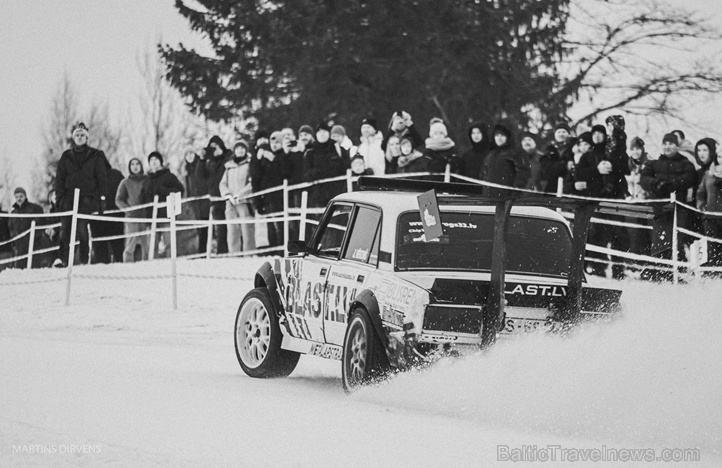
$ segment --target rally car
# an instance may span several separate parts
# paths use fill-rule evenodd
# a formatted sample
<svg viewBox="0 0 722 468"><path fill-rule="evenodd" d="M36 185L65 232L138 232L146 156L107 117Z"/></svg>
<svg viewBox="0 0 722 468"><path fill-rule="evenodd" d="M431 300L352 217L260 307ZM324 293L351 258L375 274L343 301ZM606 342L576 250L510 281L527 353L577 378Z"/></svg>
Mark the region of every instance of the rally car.
<svg viewBox="0 0 722 468"><path fill-rule="evenodd" d="M280 377L290 375L303 353L342 361L342 386L348 391L385 375L390 371L433 360L436 356L489 346L498 338L528 331L565 329L585 317L606 317L618 313L621 291L588 287L583 276L583 254L594 203L546 197L485 196L478 185L361 177L358 191L337 196L330 202L313 235L306 242L290 241L289 256L266 262L255 275L255 288L246 295L238 310L235 326L235 353L244 372L253 377ZM560 207L575 213L573 232L564 217L550 207ZM433 197L431 211L420 209L419 198L422 193ZM436 237L429 235L433 227L439 231Z"/></svg>

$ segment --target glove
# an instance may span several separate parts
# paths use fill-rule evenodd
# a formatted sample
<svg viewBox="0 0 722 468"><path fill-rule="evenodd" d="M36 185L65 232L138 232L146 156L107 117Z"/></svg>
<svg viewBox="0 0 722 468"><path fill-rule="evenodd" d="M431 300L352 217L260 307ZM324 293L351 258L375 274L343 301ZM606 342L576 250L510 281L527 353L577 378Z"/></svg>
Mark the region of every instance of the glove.
<svg viewBox="0 0 722 468"><path fill-rule="evenodd" d="M667 194L671 193L673 186L674 185L670 182L666 181L661 181L657 182L655 187L655 191L660 194Z"/></svg>

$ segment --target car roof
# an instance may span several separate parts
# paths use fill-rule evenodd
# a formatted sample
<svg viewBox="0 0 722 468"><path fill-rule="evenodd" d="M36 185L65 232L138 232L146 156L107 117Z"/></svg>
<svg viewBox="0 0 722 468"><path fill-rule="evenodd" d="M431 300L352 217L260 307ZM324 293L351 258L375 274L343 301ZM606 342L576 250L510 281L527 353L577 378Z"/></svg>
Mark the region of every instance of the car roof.
<svg viewBox="0 0 722 468"><path fill-rule="evenodd" d="M369 204L381 208L385 215L393 214L394 216L410 210L418 210L418 196L422 192L396 191L356 191L335 196L334 201L340 201ZM495 210L495 206L490 202L485 203L476 199L472 204L466 196L444 195L438 197L440 211L456 211L460 210L492 214ZM567 220L556 211L545 207L523 206L514 206L511 214L559 221L566 224Z"/></svg>

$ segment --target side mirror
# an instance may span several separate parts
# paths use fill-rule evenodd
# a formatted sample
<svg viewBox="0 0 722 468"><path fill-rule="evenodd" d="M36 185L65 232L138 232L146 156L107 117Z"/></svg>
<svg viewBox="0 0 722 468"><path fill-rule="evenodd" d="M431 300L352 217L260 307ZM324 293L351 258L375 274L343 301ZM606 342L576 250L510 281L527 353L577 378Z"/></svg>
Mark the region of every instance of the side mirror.
<svg viewBox="0 0 722 468"><path fill-rule="evenodd" d="M288 242L287 248L290 255L305 254L306 252L306 245L305 241L297 240L292 240Z"/></svg>

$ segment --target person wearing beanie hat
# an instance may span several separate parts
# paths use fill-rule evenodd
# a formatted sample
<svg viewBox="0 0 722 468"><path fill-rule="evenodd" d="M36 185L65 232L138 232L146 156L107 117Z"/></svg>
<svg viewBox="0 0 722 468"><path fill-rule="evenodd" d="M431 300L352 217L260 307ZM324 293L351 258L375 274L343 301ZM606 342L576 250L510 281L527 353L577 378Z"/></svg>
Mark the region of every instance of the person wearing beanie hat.
<svg viewBox="0 0 722 468"><path fill-rule="evenodd" d="M640 183L643 189L650 193L652 198L657 199L669 198L671 193L675 193L677 200L683 201L687 200L687 192L696 182L696 173L694 165L678 151L677 139L675 135L667 134L663 139L663 151L658 159L650 161L641 172ZM672 212L663 210L661 205L654 205L656 226L669 229L672 223ZM661 252L665 258L671 258L671 245L667 236L659 236L655 235L655 241L652 247L653 252ZM678 210L678 225L684 228L688 227L686 210Z"/></svg>
<svg viewBox="0 0 722 468"><path fill-rule="evenodd" d="M375 119L371 118L366 118L362 120L361 129L362 127L362 133L364 130L364 126L368 126L373 130L371 131L367 131L367 133L373 134L377 133L378 129L377 123Z"/></svg>
<svg viewBox="0 0 722 468"><path fill-rule="evenodd" d="M376 120L369 118L362 120L360 143L357 149L357 154L363 156L365 167L373 171L374 175L384 175L386 170L386 162L384 150L382 149L383 135L377 131Z"/></svg>
<svg viewBox="0 0 722 468"><path fill-rule="evenodd" d="M556 125L553 132L553 140L545 149L540 159L541 173L542 179L546 180L545 193L557 193L559 185L559 180L566 180L569 176L569 171L573 164L573 154L569 126L563 122Z"/></svg>
<svg viewBox="0 0 722 468"><path fill-rule="evenodd" d="M285 160L285 151L283 147L284 137L282 131L273 131L266 145L265 140L258 140L256 148L256 155L250 159L250 169L251 187L253 192L259 192L283 185L284 178L287 178ZM251 200L256 212L263 215L283 211L283 195L279 190L264 195L253 197ZM269 247L275 247L283 244L283 230L280 222L271 222L266 225L268 243ZM245 251L246 242L250 244L250 232L245 232L242 239ZM238 237L235 233L233 241L237 246L233 248L240 248L242 243L238 241ZM243 212L237 216L246 216Z"/></svg>
<svg viewBox="0 0 722 468"><path fill-rule="evenodd" d="M148 155L149 167L149 174L143 188L143 195L142 204L152 203L157 195L159 201L165 201L171 193L179 193L181 197L184 192L184 187L175 175L171 173L169 168L163 166L163 157L159 152L155 151ZM169 232L160 231L156 239L156 245L149 245L149 249L156 249L157 253L154 257L158 258L166 256L169 243ZM166 207L159 208L156 215L157 219L162 219L167 218ZM148 208L148 217L152 216L152 209Z"/></svg>
<svg viewBox="0 0 722 468"><path fill-rule="evenodd" d="M382 143L382 149L385 153L390 136L395 135L400 140L407 135L413 142L415 148L420 148L423 144L423 140L413 123L411 116L408 112L401 110L394 112L389 123L388 129L384 136Z"/></svg>
<svg viewBox="0 0 722 468"><path fill-rule="evenodd" d="M129 176L120 182L115 198L115 203L121 210L127 210L124 215L129 218L140 218L145 216L146 210L141 209L131 210L132 207L142 204L143 196L143 189L149 176L144 173L142 162L139 158L132 158L128 164ZM134 262L140 260L146 260L148 257L148 244L149 240L147 235L134 235L127 238L123 252L123 262ZM146 227L143 223L124 223L125 230L125 234L130 235L144 231Z"/></svg>
<svg viewBox="0 0 722 468"><path fill-rule="evenodd" d="M444 173L447 165L457 166L456 159L457 151L454 141L448 137L448 131L442 119L438 118L432 118L429 125L429 137L425 141L425 148L423 152L424 156L429 159L429 172Z"/></svg>
<svg viewBox="0 0 722 468"><path fill-rule="evenodd" d="M164 162L163 157L161 153L157 151L154 151L149 154L147 158L150 168L150 172L154 172L158 170L163 166ZM152 159L156 159L156 162L152 162Z"/></svg>
<svg viewBox="0 0 722 468"><path fill-rule="evenodd" d="M528 157L516 144L514 126L513 122L501 121L492 129L492 135L494 146L486 158L480 178L487 182L517 188L525 188L530 177L531 169ZM489 196L496 197L511 195L520 193L494 187L487 187L486 192Z"/></svg>
<svg viewBox="0 0 722 468"><path fill-rule="evenodd" d="M529 162L531 173L526 188L532 190L542 192L545 190L546 182L542 177L541 168L541 157L544 155L537 149L538 141L538 135L527 131L522 133L521 142L521 147Z"/></svg>
<svg viewBox="0 0 722 468"><path fill-rule="evenodd" d="M332 139L338 143L340 143L346 135L346 134L345 130L343 126L337 124L332 127L330 133Z"/></svg>
<svg viewBox="0 0 722 468"><path fill-rule="evenodd" d="M364 156L358 154L351 158L350 162L350 166L354 176L370 175L374 175L374 171L371 169L367 169L365 165Z"/></svg>
<svg viewBox="0 0 722 468"><path fill-rule="evenodd" d="M58 161L54 189L57 195L59 211L69 211L73 208L75 188L80 190L80 196L78 208L80 213L87 214L102 211L101 203L105 203L105 195L108 191L108 176L105 153L88 145L88 128L81 122L73 126L71 148L64 151ZM71 238L71 217L62 217L60 231L58 256L52 266L64 267L69 257ZM79 240L80 263L88 263L90 256L88 229L89 222L85 219L78 219L76 233Z"/></svg>
<svg viewBox="0 0 722 468"><path fill-rule="evenodd" d="M330 137L329 127L326 122L321 122L317 128L316 136L317 140L305 157L304 166L304 181L312 182L344 175L350 167L350 158L347 151L336 144ZM314 185L309 192L309 205L315 207L325 207L330 200L335 196L346 191L346 182L342 181L332 182Z"/></svg>
<svg viewBox="0 0 722 468"><path fill-rule="evenodd" d="M461 155L456 162L456 167L452 168L456 173L467 177L478 179L485 159L491 148L491 142L488 135L488 128L483 122L474 122L468 129L468 136L471 147Z"/></svg>
<svg viewBox="0 0 722 468"><path fill-rule="evenodd" d="M243 220L253 219L252 199L247 197L252 193L251 172L251 159L249 155L249 146L244 140L239 140L233 146L233 157L224 163L225 171L218 186L221 195L225 200L225 219L230 220L236 219ZM229 224L227 228L227 242L229 253L235 253L251 251L256 249L255 240L255 229L253 224ZM280 138L272 135L271 140L274 141Z"/></svg>
<svg viewBox="0 0 722 468"><path fill-rule="evenodd" d="M558 130L563 130L567 132L567 137L571 136L571 128L569 124L565 122L558 122L554 128L554 131L555 135Z"/></svg>
<svg viewBox="0 0 722 468"><path fill-rule="evenodd" d="M13 191L15 202L12 206L11 213L27 215L40 214L44 212L41 206L27 200L27 193L22 187L18 187ZM10 239L19 236L31 228L33 221L38 225L42 224L41 218L27 217L16 217L7 220ZM29 250L30 240L31 236L27 235L15 239L12 243L13 257L19 257L27 254ZM23 269L27 266L27 259L21 258L15 262L15 268ZM35 236L34 249L39 246L40 236ZM33 263L35 267L39 266L40 257L37 257Z"/></svg>

